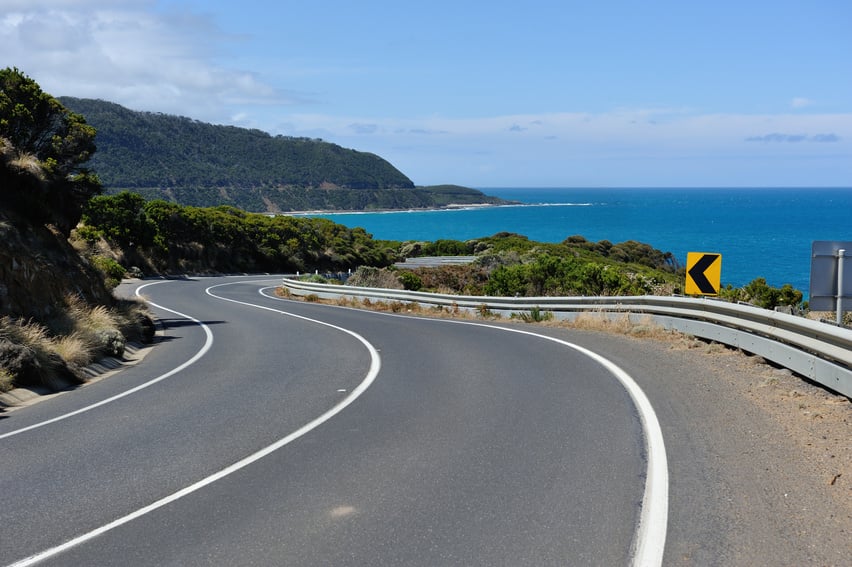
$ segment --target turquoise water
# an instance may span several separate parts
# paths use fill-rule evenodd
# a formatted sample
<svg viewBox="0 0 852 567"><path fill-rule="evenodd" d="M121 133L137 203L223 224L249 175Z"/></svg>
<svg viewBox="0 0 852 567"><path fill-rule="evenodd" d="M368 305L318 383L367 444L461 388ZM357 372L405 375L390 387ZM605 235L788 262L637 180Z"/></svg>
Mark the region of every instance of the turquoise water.
<svg viewBox="0 0 852 567"><path fill-rule="evenodd" d="M318 215L352 227L361 226L378 239L401 240L473 239L505 231L522 234L535 241L560 242L572 235L581 235L591 241L608 240L614 243L636 239L673 254L684 264L688 252L713 252L722 254L722 283L740 286L762 276L774 287L788 283L808 294L811 245L814 240L852 241L852 188L822 189L577 189L481 188L484 193L522 202L519 206L492 207L455 210L332 214Z"/></svg>

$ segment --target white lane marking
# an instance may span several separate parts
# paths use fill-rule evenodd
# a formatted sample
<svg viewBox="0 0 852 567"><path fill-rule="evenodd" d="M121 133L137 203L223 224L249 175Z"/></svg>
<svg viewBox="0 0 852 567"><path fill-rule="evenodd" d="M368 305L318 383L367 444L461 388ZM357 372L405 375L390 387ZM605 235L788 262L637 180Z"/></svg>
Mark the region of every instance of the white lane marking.
<svg viewBox="0 0 852 567"><path fill-rule="evenodd" d="M469 322L458 322L534 336L555 342L573 349L593 359L614 375L628 392L639 414L643 428L647 455L647 462L645 486L639 521L632 545L632 565L636 567L657 567L662 566L667 531L668 511L668 474L667 457L661 427L651 404L644 392L631 376L617 365L606 358L584 347L556 338L521 330Z"/></svg>
<svg viewBox="0 0 852 567"><path fill-rule="evenodd" d="M381 312L365 311L377 315L437 322L477 326L532 336L552 341L573 349L593 359L614 375L628 392L639 414L644 434L647 462L645 486L640 516L631 549L632 559L631 565L635 567L658 567L662 565L667 532L669 501L669 482L667 458L661 427L651 404L644 392L630 375L614 363L602 356L581 346L560 339L523 330L467 321L436 319ZM267 287L258 291L264 297L281 301L288 301L282 298L264 293ZM358 309L339 306L327 306L344 309Z"/></svg>
<svg viewBox="0 0 852 567"><path fill-rule="evenodd" d="M206 337L204 345L193 357L177 367L151 380L119 394L73 411L35 424L5 433L0 435L0 439L11 437L29 431L64 420L118 400L149 387L178 373L195 363L209 351L213 343L213 334L209 327L200 321L192 317L149 301L148 303L158 308L187 319L201 326L205 333ZM145 287L168 282L164 280L142 285L135 290L135 295L141 296L140 291Z"/></svg>
<svg viewBox="0 0 852 567"><path fill-rule="evenodd" d="M371 361L369 370L363 381L348 395L326 412L278 441L197 482L134 512L58 546L49 549L9 565L9 567L27 567L66 551L171 503L203 488L244 468L278 450L308 433L329 420L355 401L375 380L381 368L381 360L377 350L364 337L350 330L331 324L267 307L223 298L213 295L209 290L216 286L212 286L205 290L208 295L220 299L275 312L288 316L329 327L351 335L362 343L370 353Z"/></svg>

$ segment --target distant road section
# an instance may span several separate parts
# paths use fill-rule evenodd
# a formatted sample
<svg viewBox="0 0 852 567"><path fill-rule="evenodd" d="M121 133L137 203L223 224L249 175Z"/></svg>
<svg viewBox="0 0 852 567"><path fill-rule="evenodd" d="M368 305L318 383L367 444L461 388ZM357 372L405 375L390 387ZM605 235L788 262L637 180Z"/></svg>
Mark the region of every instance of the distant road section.
<svg viewBox="0 0 852 567"><path fill-rule="evenodd" d="M395 266L403 268L408 268L437 267L449 265L464 265L472 263L476 260L477 256L428 256L424 257L416 257L408 258L402 262L397 262Z"/></svg>

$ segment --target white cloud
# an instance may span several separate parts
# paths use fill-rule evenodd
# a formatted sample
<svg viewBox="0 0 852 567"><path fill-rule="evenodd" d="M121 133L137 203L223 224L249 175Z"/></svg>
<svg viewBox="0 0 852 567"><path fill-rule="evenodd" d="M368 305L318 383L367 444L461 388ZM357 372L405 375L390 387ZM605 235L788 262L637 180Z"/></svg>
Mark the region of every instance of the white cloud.
<svg viewBox="0 0 852 567"><path fill-rule="evenodd" d="M483 187L526 184L565 185L589 183L623 185L653 185L667 180L666 184L709 185L723 183L727 175L729 185L784 185L792 183L793 173L802 178L812 175L810 183L844 185L852 179L847 156L852 150L852 114L819 115L792 113L781 115L713 114L666 110L620 109L603 113L557 113L466 118L427 117L401 119L360 116L339 117L319 114L287 114L286 127L274 133L319 138L383 156L419 184L451 182ZM366 138L353 131L352 124L370 124L374 134ZM509 126L535 123L536 127L514 132Z"/></svg>
<svg viewBox="0 0 852 567"><path fill-rule="evenodd" d="M290 104L299 97L267 84L251 72L226 68L214 60L224 43L238 39L219 29L210 17L185 11L175 12L153 10L154 3L146 0L125 0L121 1L91 0L18 1L0 0L0 7L5 14L0 17L0 67L17 67L37 81L45 91L57 96L65 95L106 99L135 109L166 112L186 115L191 107L193 117L215 121L237 113L230 105Z"/></svg>
<svg viewBox="0 0 852 567"><path fill-rule="evenodd" d="M795 109L804 108L813 105L814 103L813 101L807 98L801 97L796 97L791 100L790 106Z"/></svg>

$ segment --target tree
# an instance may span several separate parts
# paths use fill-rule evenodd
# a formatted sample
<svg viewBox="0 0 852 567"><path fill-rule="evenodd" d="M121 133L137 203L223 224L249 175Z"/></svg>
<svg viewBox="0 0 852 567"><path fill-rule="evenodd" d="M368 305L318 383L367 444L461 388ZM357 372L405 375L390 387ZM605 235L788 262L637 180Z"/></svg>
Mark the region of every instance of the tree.
<svg viewBox="0 0 852 567"><path fill-rule="evenodd" d="M88 226L96 227L107 238L124 248L136 246L150 246L154 243L157 232L157 225L146 215L144 198L137 194L125 191L116 195L108 196L104 195L93 197L88 203L84 212L82 219Z"/></svg>
<svg viewBox="0 0 852 567"><path fill-rule="evenodd" d="M82 116L66 109L57 99L42 91L37 83L15 68L0 69L0 144L3 148L1 167L4 182L0 191L0 198L33 220L53 224L67 235L76 224L88 199L102 191L98 177L84 166L96 149L94 142L95 131Z"/></svg>

